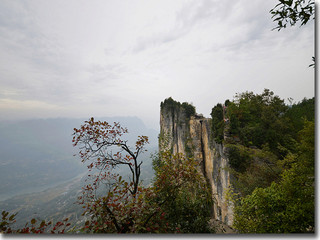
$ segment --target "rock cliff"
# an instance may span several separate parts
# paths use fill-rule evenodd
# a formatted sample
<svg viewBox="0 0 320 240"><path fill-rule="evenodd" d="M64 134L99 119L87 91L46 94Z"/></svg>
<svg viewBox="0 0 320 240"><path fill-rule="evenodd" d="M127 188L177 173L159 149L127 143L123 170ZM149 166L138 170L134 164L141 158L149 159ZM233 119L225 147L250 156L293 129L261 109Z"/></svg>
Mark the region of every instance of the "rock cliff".
<svg viewBox="0 0 320 240"><path fill-rule="evenodd" d="M219 220L225 224L231 226L233 221L233 204L227 200L227 193L230 186L230 174L228 170L228 160L226 152L227 150L223 144L219 144L214 141L212 137L211 119L202 117L204 116L195 113L195 109L192 105L185 103L181 104L170 98L161 103L160 122L159 151L169 150L175 153L182 153L189 157L194 157L198 162L199 169L205 177L212 190L212 197L214 201L214 205L212 207L212 215L213 219Z"/></svg>

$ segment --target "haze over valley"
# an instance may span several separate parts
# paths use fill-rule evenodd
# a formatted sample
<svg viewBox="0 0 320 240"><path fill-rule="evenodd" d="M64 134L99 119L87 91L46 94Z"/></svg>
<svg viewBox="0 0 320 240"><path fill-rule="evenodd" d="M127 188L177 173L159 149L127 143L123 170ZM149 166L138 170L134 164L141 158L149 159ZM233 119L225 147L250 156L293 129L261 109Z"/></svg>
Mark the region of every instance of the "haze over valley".
<svg viewBox="0 0 320 240"><path fill-rule="evenodd" d="M315 110L316 77L315 40L315 2L300 0L230 0L121 0L57 0L53 1L25 0L0 0L0 207L2 215L0 233L174 233L220 233L224 232L259 233L315 232L314 205L314 126L320 112Z"/></svg>
<svg viewBox="0 0 320 240"><path fill-rule="evenodd" d="M23 193L28 193L46 188L71 179L82 173L87 171L86 166L80 162L79 158L73 155L77 153L79 149L72 147L72 136L73 128L79 127L86 119L36 119L34 120L0 122L0 166L0 179L1 183L0 190L1 194L0 199L3 200L11 196ZM133 117L117 117L113 118L102 118L111 123L115 121L122 123L129 131L129 142L134 143L137 136L145 134L150 137L150 143L148 148L155 152L157 145L157 132L151 129L147 129L140 119Z"/></svg>

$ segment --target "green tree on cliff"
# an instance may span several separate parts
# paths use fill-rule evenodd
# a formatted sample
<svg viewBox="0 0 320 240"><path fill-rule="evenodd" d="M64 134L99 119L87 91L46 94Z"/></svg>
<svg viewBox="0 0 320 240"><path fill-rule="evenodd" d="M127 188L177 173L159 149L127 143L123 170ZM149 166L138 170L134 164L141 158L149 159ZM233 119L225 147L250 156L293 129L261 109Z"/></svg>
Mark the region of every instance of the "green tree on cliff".
<svg viewBox="0 0 320 240"><path fill-rule="evenodd" d="M230 172L233 176L232 184L234 191L235 208L234 227L243 233L273 233L314 232L314 99L304 99L300 102L289 106L285 105L284 101L266 88L262 94L255 94L248 92L237 94L234 100L229 103L226 114L230 121L229 125L223 131L229 131L230 138L223 142L228 150Z"/></svg>
<svg viewBox="0 0 320 240"><path fill-rule="evenodd" d="M268 89L264 89L263 94L255 94L252 92L247 92L236 94L235 99L229 103L227 110L227 115L230 120L230 132L232 136L236 136L240 138L241 144L247 147L254 146L261 148L267 144L273 153L280 157L284 157L283 148L289 149L293 146L290 141L287 140L291 138L291 133L288 124L288 119L283 115L287 112L288 108L283 99L281 99Z"/></svg>
<svg viewBox="0 0 320 240"><path fill-rule="evenodd" d="M213 136L215 141L219 143L222 143L224 136L224 126L225 128L224 120L223 105L219 103L214 108L213 107L211 112L212 124Z"/></svg>
<svg viewBox="0 0 320 240"><path fill-rule="evenodd" d="M211 216L211 209L213 204L210 190L203 175L200 173L198 163L192 158L185 157L181 154L176 154L172 155L169 150L165 152L161 152L158 157L154 158L153 163L155 174L154 186L157 190L156 201L161 203L161 208L165 214L167 224L170 229L170 232L175 232L178 228L180 232L187 233L207 233L215 231L209 228L208 224Z"/></svg>

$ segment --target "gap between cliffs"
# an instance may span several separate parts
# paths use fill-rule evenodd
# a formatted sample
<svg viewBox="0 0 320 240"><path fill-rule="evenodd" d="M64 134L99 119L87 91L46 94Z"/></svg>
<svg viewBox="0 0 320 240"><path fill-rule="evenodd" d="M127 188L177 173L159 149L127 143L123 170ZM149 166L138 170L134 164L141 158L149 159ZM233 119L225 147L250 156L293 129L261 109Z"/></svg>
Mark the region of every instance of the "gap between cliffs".
<svg viewBox="0 0 320 240"><path fill-rule="evenodd" d="M206 170L205 155L204 147L203 138L203 120L200 120L200 129L201 127L200 134L200 142L201 146L202 160L202 167L203 173L205 177L207 180L208 181L206 174Z"/></svg>
<svg viewBox="0 0 320 240"><path fill-rule="evenodd" d="M207 176L206 165L206 158L204 142L203 137L204 139L203 132L204 132L203 125L203 120L200 120L200 143L201 147L202 161L202 168L203 174L206 180L208 187L210 187L210 191L212 196L213 196L213 190L210 183L209 177ZM211 217L214 219L216 216L214 209L214 205L212 205L211 210Z"/></svg>

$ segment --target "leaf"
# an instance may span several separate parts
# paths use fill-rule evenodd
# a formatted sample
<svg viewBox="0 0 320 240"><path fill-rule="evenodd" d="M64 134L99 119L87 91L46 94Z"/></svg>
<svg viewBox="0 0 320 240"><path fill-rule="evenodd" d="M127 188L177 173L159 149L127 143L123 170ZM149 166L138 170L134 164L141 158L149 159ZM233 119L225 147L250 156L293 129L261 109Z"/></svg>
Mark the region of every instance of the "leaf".
<svg viewBox="0 0 320 240"><path fill-rule="evenodd" d="M8 216L9 212L3 211L2 214L4 220L7 216Z"/></svg>
<svg viewBox="0 0 320 240"><path fill-rule="evenodd" d="M12 214L9 218L10 221L13 221L14 220L15 214Z"/></svg>
<svg viewBox="0 0 320 240"><path fill-rule="evenodd" d="M32 220L30 221L33 226L36 222L36 219L32 218L34 219L30 219Z"/></svg>
<svg viewBox="0 0 320 240"><path fill-rule="evenodd" d="M43 228L45 225L45 221L43 220L40 225L40 228Z"/></svg>

